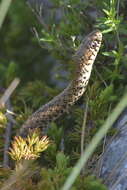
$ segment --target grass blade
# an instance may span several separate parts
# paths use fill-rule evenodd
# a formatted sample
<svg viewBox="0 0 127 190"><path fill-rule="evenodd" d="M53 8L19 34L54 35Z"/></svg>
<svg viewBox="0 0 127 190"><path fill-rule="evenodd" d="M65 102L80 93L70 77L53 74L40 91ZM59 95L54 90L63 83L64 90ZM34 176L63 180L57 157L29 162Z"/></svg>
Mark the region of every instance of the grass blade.
<svg viewBox="0 0 127 190"><path fill-rule="evenodd" d="M0 5L0 30L1 28L3 23L8 10L12 0L2 0L1 4Z"/></svg>

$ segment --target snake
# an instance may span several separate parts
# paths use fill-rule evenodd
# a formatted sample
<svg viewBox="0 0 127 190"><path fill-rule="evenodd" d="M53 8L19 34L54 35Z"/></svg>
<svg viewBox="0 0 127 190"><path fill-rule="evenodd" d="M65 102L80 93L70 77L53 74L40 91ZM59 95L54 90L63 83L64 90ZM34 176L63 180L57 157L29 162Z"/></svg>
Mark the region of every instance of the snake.
<svg viewBox="0 0 127 190"><path fill-rule="evenodd" d="M79 47L73 57L73 59L76 65L76 67L73 79L63 91L46 104L41 106L41 107L30 116L22 126L19 132L20 136L26 136L29 132L29 130L33 130L37 128L38 128L42 129L42 133L43 133L49 124L59 118L63 113L68 112L70 108L84 93L88 84L93 66L93 64L100 48L102 40L102 34L99 30L95 30L86 36L82 41Z"/></svg>

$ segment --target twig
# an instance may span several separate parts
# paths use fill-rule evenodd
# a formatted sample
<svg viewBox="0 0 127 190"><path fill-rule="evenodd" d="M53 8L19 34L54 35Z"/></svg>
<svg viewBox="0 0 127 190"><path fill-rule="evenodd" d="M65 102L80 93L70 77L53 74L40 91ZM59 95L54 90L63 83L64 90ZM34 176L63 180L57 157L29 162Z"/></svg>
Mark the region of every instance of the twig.
<svg viewBox="0 0 127 190"><path fill-rule="evenodd" d="M38 20L42 25L45 29L47 32L49 29L47 23L46 25L42 18L42 16L39 16L42 14L40 12L42 8L40 7L39 15L37 14L35 10L34 10L29 2L27 2L28 5L37 18Z"/></svg>
<svg viewBox="0 0 127 190"><path fill-rule="evenodd" d="M5 132L4 150L3 166L4 168L8 168L9 166L9 160L8 151L10 146L11 136L12 129L13 125L15 122L12 115L13 110L9 99L11 95L19 83L19 79L15 78L7 89L8 90L5 90L4 94L0 100L0 106L5 106L8 108L6 109L10 111L10 113L7 112L6 117L7 115L8 121Z"/></svg>
<svg viewBox="0 0 127 190"><path fill-rule="evenodd" d="M5 134L4 147L4 151L3 162L3 166L4 168L8 168L9 166L9 157L8 152L10 145L11 138L12 128L14 123L11 121L14 120L12 115L8 113L6 116L8 118L8 122L6 128ZM6 107L10 110L12 111L12 107L9 100L8 100L6 104Z"/></svg>
<svg viewBox="0 0 127 190"><path fill-rule="evenodd" d="M119 20L119 16L120 4L120 0L118 0L117 3L117 16L116 14L117 20ZM118 45L120 45L120 41L119 32L117 28L116 32L118 43Z"/></svg>
<svg viewBox="0 0 127 190"><path fill-rule="evenodd" d="M84 145L85 133L86 123L87 119L88 107L88 98L86 102L86 107L85 108L83 121L81 135L81 157L83 155L84 149ZM84 174L84 168L82 168L82 174Z"/></svg>
<svg viewBox="0 0 127 190"><path fill-rule="evenodd" d="M100 161L98 165L98 173L96 170L96 172L99 178L101 173L102 167L102 162L103 160L102 159L105 152L106 143L107 133L104 137L103 143L103 147L102 152L100 156ZM111 104L110 104L108 112L108 115L110 115L111 111Z"/></svg>
<svg viewBox="0 0 127 190"><path fill-rule="evenodd" d="M84 117L82 126L81 139L81 156L83 154L84 150L84 145L85 131L86 123L87 119L88 105L88 101L87 99L86 106L84 113Z"/></svg>
<svg viewBox="0 0 127 190"><path fill-rule="evenodd" d="M7 91L6 89L3 95L0 99L0 107L3 106L5 106L6 103L15 89L18 85L20 81L18 78L15 78L12 82L7 89Z"/></svg>
<svg viewBox="0 0 127 190"><path fill-rule="evenodd" d="M40 38L38 33L35 27L34 26L31 30L32 32L35 36L36 37L41 48L46 49L50 49L43 46L42 45L40 42Z"/></svg>
<svg viewBox="0 0 127 190"><path fill-rule="evenodd" d="M96 73L105 86L106 88L108 86L103 78L96 68L96 67L95 65L94 69Z"/></svg>

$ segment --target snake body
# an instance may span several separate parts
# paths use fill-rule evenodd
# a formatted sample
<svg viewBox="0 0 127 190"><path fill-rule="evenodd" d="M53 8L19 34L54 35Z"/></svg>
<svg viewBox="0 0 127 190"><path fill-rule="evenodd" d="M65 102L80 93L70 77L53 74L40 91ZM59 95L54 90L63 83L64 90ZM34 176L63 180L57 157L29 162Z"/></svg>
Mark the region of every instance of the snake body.
<svg viewBox="0 0 127 190"><path fill-rule="evenodd" d="M41 128L44 130L50 122L54 121L55 120L65 112L67 112L72 105L81 97L86 89L90 76L92 68L94 62L100 47L102 39L102 35L100 31L96 30L91 33L85 38L84 39L81 44L74 56L74 60L76 64L76 69L75 74L73 79L67 87L67 88L63 90L60 94L55 97L50 101L46 104L39 108L36 112L31 115L21 128L20 131L20 135L25 135L28 133L29 129Z"/></svg>

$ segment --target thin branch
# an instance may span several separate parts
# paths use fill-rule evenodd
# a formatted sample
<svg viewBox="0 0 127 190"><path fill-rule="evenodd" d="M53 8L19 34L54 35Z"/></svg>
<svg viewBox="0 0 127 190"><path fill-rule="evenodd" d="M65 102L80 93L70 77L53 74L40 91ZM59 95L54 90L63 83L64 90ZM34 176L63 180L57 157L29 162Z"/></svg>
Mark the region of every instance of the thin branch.
<svg viewBox="0 0 127 190"><path fill-rule="evenodd" d="M10 145L11 138L12 128L15 122L14 118L13 120L13 114L12 116L13 111L12 107L10 103L10 97L13 92L19 83L19 79L15 78L12 82L7 89L6 91L5 89L4 95L1 97L0 102L0 106L5 106L7 109L8 110L6 115L8 119L8 121L5 132L4 150L3 166L4 168L8 168L9 166L9 157L8 152Z"/></svg>
<svg viewBox="0 0 127 190"><path fill-rule="evenodd" d="M87 99L86 106L84 113L84 117L82 126L81 139L81 156L83 154L84 150L84 145L85 133L86 123L87 119L88 105L88 101Z"/></svg>
<svg viewBox="0 0 127 190"><path fill-rule="evenodd" d="M7 102L11 95L18 85L20 81L18 78L15 78L12 82L7 89L7 91L6 89L3 95L0 99L0 107L1 107L5 106L6 102Z"/></svg>
<svg viewBox="0 0 127 190"><path fill-rule="evenodd" d="M32 32L35 36L36 37L41 48L45 49L49 49L49 47L46 48L46 47L41 44L39 35L35 27L33 27L31 31L32 31Z"/></svg>
<svg viewBox="0 0 127 190"><path fill-rule="evenodd" d="M8 151L10 146L11 138L12 128L14 123L11 121L14 120L12 115L8 113L9 114L6 114L7 119L8 117L8 122L6 128L5 135L4 146L4 150L3 163L3 167L5 168L9 168L9 158ZM9 110L13 111L12 108L12 107L9 100L8 100L6 104L6 106Z"/></svg>
<svg viewBox="0 0 127 190"><path fill-rule="evenodd" d="M109 86L106 84L106 82L98 71L95 65L94 69L96 73L105 86L105 87Z"/></svg>
<svg viewBox="0 0 127 190"><path fill-rule="evenodd" d="M82 126L81 139L81 157L83 155L84 149L85 133L85 131L87 119L88 107L88 100L87 98L86 105L84 113L84 117ZM82 168L82 174L84 174L84 168Z"/></svg>
<svg viewBox="0 0 127 190"><path fill-rule="evenodd" d="M39 16L41 15L40 12L42 8L40 7L39 15L38 15L35 10L34 10L29 2L27 2L28 5L34 14L37 18L38 20L42 25L45 29L47 32L49 29L49 28L47 24L46 25L42 18L42 16Z"/></svg>

